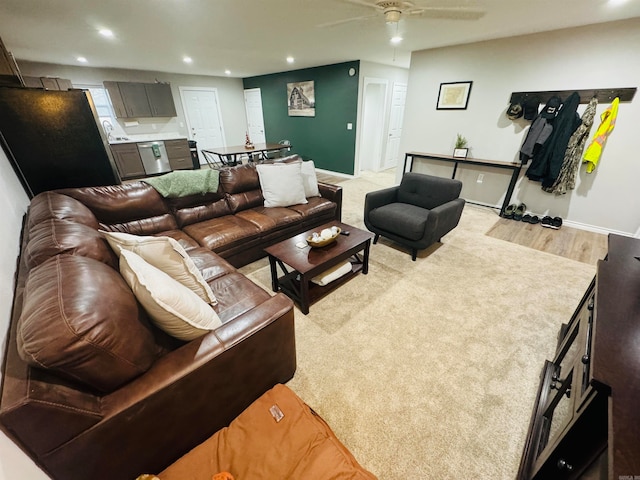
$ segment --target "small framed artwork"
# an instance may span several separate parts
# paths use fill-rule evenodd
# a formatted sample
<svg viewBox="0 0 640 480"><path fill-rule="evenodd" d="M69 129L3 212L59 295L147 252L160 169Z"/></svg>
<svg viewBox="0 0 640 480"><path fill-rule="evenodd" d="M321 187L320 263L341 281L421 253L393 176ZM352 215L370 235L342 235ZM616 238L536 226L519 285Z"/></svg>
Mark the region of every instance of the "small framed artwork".
<svg viewBox="0 0 640 480"><path fill-rule="evenodd" d="M471 87L473 82L470 81L463 82L441 83L438 97L437 110L446 110L459 109L463 110L467 108Z"/></svg>
<svg viewBox="0 0 640 480"><path fill-rule="evenodd" d="M291 116L296 116L315 117L315 92L314 81L302 81L304 82L287 83L287 93L288 115Z"/></svg>
<svg viewBox="0 0 640 480"><path fill-rule="evenodd" d="M468 153L468 148L455 148L453 153L453 157L456 158L466 158Z"/></svg>

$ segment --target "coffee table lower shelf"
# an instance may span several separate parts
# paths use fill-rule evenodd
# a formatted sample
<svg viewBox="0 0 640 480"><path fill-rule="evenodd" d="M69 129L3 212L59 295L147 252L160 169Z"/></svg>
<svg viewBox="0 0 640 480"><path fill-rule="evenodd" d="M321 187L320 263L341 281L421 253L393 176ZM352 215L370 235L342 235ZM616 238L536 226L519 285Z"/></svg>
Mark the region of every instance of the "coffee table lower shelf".
<svg viewBox="0 0 640 480"><path fill-rule="evenodd" d="M277 284L273 285L273 290L276 291L280 290L297 303L301 310L306 315L309 311L309 306L348 281L363 270L363 261L358 254L354 254L350 260L352 268L351 272L349 272L324 286L318 285L312 282L311 279L303 279L303 275L294 270L288 271L284 263L276 259L280 268L285 274L277 279ZM305 282L307 289L305 296L304 287Z"/></svg>

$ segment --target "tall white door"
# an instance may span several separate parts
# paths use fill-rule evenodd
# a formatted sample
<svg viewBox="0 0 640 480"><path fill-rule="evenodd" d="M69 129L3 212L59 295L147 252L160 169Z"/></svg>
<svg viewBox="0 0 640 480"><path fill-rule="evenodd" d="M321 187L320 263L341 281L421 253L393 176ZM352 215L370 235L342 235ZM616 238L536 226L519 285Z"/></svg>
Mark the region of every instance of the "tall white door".
<svg viewBox="0 0 640 480"><path fill-rule="evenodd" d="M384 164L384 169L388 169L396 166L398 161L399 152L403 121L407 87L407 84L394 83L392 93L392 99L390 113L387 145Z"/></svg>
<svg viewBox="0 0 640 480"><path fill-rule="evenodd" d="M265 143L266 141L261 96L261 90L257 88L244 90L245 105L247 121L247 130L250 138L253 143Z"/></svg>
<svg viewBox="0 0 640 480"><path fill-rule="evenodd" d="M213 88L187 87L179 87L190 139L196 141L198 150L207 149L217 147L226 146L224 133L218 99L217 89Z"/></svg>
<svg viewBox="0 0 640 480"><path fill-rule="evenodd" d="M382 168L383 159L385 111L385 107L387 95L387 87L388 83L386 79L365 78L364 81L361 120L361 130L359 150L359 171L378 171Z"/></svg>

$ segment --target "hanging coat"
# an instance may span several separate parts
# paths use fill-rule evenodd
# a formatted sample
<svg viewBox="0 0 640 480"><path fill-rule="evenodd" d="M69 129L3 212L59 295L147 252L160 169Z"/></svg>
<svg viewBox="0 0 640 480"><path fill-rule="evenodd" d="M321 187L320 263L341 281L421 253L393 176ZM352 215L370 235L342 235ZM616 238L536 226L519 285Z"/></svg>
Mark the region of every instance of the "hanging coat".
<svg viewBox="0 0 640 480"><path fill-rule="evenodd" d="M559 112L553 121L553 130L550 136L539 151L534 156L531 164L526 174L529 179L535 181L541 181L543 187L551 187L557 178L560 172L569 140L571 136L581 123L581 121L576 111L580 101L579 93L573 92L564 102Z"/></svg>
<svg viewBox="0 0 640 480"><path fill-rule="evenodd" d="M584 157L583 163L587 163L586 172L591 174L596 167L601 156L604 145L609 135L613 130L615 126L617 115L619 102L619 98L617 96L611 104L601 115L601 123L597 130L591 143L587 148Z"/></svg>
<svg viewBox="0 0 640 480"><path fill-rule="evenodd" d="M575 180L584 148L592 126L594 119L598 102L596 97L594 96L585 110L581 118L581 125L578 127L569 140L561 170L558 177L551 188L547 188L543 187L543 190L559 195L564 194L568 191L575 188Z"/></svg>
<svg viewBox="0 0 640 480"><path fill-rule="evenodd" d="M529 159L533 157L534 153L543 145L552 133L553 127L551 123L547 119L540 115L538 115L530 126L525 139L521 147L520 154L520 161L524 164L528 163Z"/></svg>

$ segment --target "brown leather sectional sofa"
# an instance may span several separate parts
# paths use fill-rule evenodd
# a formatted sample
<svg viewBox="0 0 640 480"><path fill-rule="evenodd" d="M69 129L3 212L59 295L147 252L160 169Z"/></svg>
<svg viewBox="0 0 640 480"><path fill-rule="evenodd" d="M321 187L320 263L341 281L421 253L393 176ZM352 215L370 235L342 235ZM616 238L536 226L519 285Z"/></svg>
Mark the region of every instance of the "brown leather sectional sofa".
<svg viewBox="0 0 640 480"><path fill-rule="evenodd" d="M235 269L265 255L262 249L275 242L340 217L342 197L341 187L320 183L321 197L310 198L308 204L265 210L255 166L245 165L221 170L219 192L173 199L162 198L155 189L143 182L103 187L91 187L45 192L35 197L25 218L13 309L4 362L0 415L2 429L55 480L132 479L143 472L159 472L235 418L244 409L276 383L284 383L293 376L296 366L293 303L282 294L270 295ZM196 340L182 343L153 326L118 272L117 258L98 229L144 235L167 235L181 242L218 299L215 309L223 325ZM51 361L36 365L20 357L22 315L43 322L41 335L51 351L61 353L62 364ZM76 371L105 374L117 388L92 388L75 376Z"/></svg>

